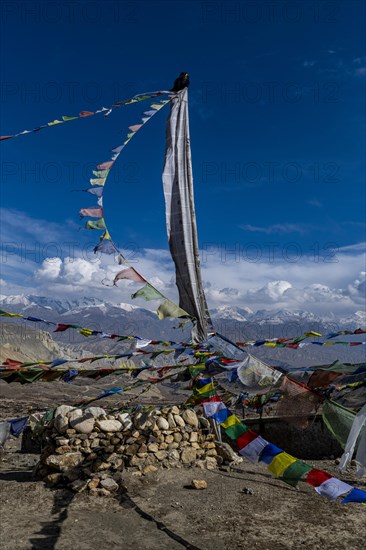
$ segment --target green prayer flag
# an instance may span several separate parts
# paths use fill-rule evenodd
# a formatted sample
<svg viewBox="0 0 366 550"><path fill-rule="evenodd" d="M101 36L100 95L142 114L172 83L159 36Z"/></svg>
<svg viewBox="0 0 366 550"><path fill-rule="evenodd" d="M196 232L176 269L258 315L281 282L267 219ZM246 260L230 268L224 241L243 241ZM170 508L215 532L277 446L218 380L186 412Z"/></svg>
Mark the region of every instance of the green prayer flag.
<svg viewBox="0 0 366 550"><path fill-rule="evenodd" d="M190 317L188 313L178 306L171 301L169 300L165 300L159 307L157 311L157 314L160 320L164 319L168 317L173 317L177 318L182 317Z"/></svg>
<svg viewBox="0 0 366 550"><path fill-rule="evenodd" d="M64 122L74 120L75 120L79 117L72 117L66 116L62 116L62 118Z"/></svg>
<svg viewBox="0 0 366 550"><path fill-rule="evenodd" d="M241 423L239 423L225 429L225 432L227 436L231 439L235 440L245 433L249 428L245 425Z"/></svg>
<svg viewBox="0 0 366 550"><path fill-rule="evenodd" d="M21 318L24 316L21 314L16 314L8 312L1 310L0 311L0 316L11 317L16 317Z"/></svg>
<svg viewBox="0 0 366 550"><path fill-rule="evenodd" d="M331 401L327 400L323 405L322 414L323 420L327 428L344 449L345 447L349 433L356 415L350 410Z"/></svg>
<svg viewBox="0 0 366 550"><path fill-rule="evenodd" d="M142 298L148 301L164 298L164 295L162 294L152 286L148 283L146 285L133 294L131 296L132 299L138 298Z"/></svg>
<svg viewBox="0 0 366 550"><path fill-rule="evenodd" d="M106 229L104 218L99 219L94 221L87 221L85 226L87 229L91 229L104 230Z"/></svg>
<svg viewBox="0 0 366 550"><path fill-rule="evenodd" d="M280 479L290 485L295 487L301 478L308 472L314 468L306 464L300 460L296 460L296 462L292 463L284 472Z"/></svg>

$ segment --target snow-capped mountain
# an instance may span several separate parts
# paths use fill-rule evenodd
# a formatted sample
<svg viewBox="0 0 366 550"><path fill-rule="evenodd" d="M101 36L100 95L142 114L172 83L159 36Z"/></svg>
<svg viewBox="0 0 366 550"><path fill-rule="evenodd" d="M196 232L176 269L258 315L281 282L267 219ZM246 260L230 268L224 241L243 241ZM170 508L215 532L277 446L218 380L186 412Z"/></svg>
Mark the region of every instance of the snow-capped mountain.
<svg viewBox="0 0 366 550"><path fill-rule="evenodd" d="M126 333L126 330L152 338L169 336L173 340L177 338L177 332L171 328L177 325L177 321L173 319L162 322L158 320L156 313L138 305L122 303L116 304L105 302L97 298L85 296L75 300L57 299L42 296L30 295L18 295L12 296L0 295L0 308L11 312L24 314L55 322L60 322L74 324L82 324L87 327L106 332ZM238 340L254 338L264 338L290 336L298 335L305 331L310 330L322 331L364 328L366 324L366 312L358 311L343 318L336 318L332 313L326 312L321 316L302 310L291 311L286 309L274 310L260 310L253 312L250 308L224 305L212 310L211 315L215 329L229 337Z"/></svg>
<svg viewBox="0 0 366 550"><path fill-rule="evenodd" d="M178 341L187 341L190 336L191 324L187 323L183 330L178 328L178 321L174 319L159 320L155 312L139 306L124 303L114 304L91 297L82 297L77 300L59 300L42 296L30 295L6 296L0 294L0 309L53 322L74 324L111 334L136 335L146 338ZM353 330L366 327L366 314L362 310L342 318L337 318L326 311L322 317L303 310L291 311L285 309L275 310L261 310L253 312L250 308L224 305L210 311L215 330L235 342L261 339L299 336L308 331L315 331L324 335L346 329ZM257 348L251 348L251 353L274 364L289 365L329 364L335 360L358 363L364 361L365 346L335 346L329 347L309 346L300 350ZM53 340L65 349L73 350L72 354L119 353L124 343L115 340L96 338L85 338L76 330L68 330L64 332L54 332L54 326L38 322L25 322L18 318L0 317L1 322L5 332L7 324L12 326L11 334L23 333L24 327L49 332ZM365 334L352 336L342 336L341 340L366 341ZM5 337L6 333L2 332L2 339L6 345Z"/></svg>

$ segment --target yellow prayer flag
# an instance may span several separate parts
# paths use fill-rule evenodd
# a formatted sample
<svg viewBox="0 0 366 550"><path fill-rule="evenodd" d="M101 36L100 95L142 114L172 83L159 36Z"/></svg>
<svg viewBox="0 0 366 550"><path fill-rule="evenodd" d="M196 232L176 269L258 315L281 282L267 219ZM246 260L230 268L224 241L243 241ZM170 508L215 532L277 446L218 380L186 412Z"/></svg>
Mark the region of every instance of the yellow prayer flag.
<svg viewBox="0 0 366 550"><path fill-rule="evenodd" d="M196 391L198 394L202 394L213 390L215 389L214 385L212 382L198 389L196 389Z"/></svg>
<svg viewBox="0 0 366 550"><path fill-rule="evenodd" d="M269 464L268 469L271 473L277 477L281 477L287 468L292 464L298 460L284 451L274 457L271 463Z"/></svg>
<svg viewBox="0 0 366 550"><path fill-rule="evenodd" d="M240 423L240 419L235 415L231 415L223 422L219 425L226 429L233 426L234 426L239 423Z"/></svg>
<svg viewBox="0 0 366 550"><path fill-rule="evenodd" d="M63 121L57 120L52 121L54 122L50 122L49 121L48 126L51 126L63 123Z"/></svg>
<svg viewBox="0 0 366 550"><path fill-rule="evenodd" d="M85 328L83 328L78 332L83 335L87 337L91 335L92 335L93 331L93 330Z"/></svg>

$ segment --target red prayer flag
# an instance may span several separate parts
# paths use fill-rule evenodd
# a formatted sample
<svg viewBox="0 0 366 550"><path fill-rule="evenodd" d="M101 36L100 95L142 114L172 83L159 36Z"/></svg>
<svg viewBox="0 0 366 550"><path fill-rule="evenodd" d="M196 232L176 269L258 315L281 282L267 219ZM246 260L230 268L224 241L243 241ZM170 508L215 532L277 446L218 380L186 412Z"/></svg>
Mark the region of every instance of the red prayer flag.
<svg viewBox="0 0 366 550"><path fill-rule="evenodd" d="M24 363L18 361L7 358L3 364L4 366L15 367L20 366Z"/></svg>
<svg viewBox="0 0 366 550"><path fill-rule="evenodd" d="M55 332L60 332L65 331L72 326L68 324L65 324L59 323L54 331Z"/></svg>
<svg viewBox="0 0 366 550"><path fill-rule="evenodd" d="M239 451L240 450L242 449L259 436L257 433L250 429L249 429L236 440L236 444Z"/></svg>
<svg viewBox="0 0 366 550"><path fill-rule="evenodd" d="M319 487L322 483L328 479L332 478L333 476L324 471L315 468L310 471L309 472L305 480L306 482L315 487Z"/></svg>

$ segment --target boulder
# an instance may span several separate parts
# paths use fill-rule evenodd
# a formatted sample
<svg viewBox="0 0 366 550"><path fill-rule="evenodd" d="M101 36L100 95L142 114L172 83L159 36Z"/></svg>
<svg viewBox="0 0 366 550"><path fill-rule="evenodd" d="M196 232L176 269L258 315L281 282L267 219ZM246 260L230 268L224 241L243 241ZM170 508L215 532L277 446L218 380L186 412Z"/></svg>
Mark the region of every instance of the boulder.
<svg viewBox="0 0 366 550"><path fill-rule="evenodd" d="M181 427L185 427L185 423L183 419L180 415L174 415L174 420L177 426Z"/></svg>
<svg viewBox="0 0 366 550"><path fill-rule="evenodd" d="M85 409L85 414L88 414L94 417L95 418L97 418L101 416L105 416L106 415L106 411L103 408L99 407L92 407L94 406Z"/></svg>
<svg viewBox="0 0 366 550"><path fill-rule="evenodd" d="M195 449L191 447L185 447L182 451L181 456L181 460L183 464L189 464L195 461L197 456L196 453L196 449Z"/></svg>
<svg viewBox="0 0 366 550"><path fill-rule="evenodd" d="M67 414L70 424L71 425L72 425L71 423L76 419L82 416L83 416L83 411L80 409L75 409L71 411Z"/></svg>
<svg viewBox="0 0 366 550"><path fill-rule="evenodd" d="M115 492L117 491L119 487L117 483L111 478L107 477L107 478L100 481L100 485L102 488L107 490L111 492Z"/></svg>
<svg viewBox="0 0 366 550"><path fill-rule="evenodd" d="M156 423L160 431L161 430L169 430L169 426L170 428L168 421L162 416L158 418Z"/></svg>
<svg viewBox="0 0 366 550"><path fill-rule="evenodd" d="M66 416L59 414L61 415L56 416L54 420L54 426L57 431L62 434L66 432L68 429L69 424L68 423L68 419Z"/></svg>
<svg viewBox="0 0 366 550"><path fill-rule="evenodd" d="M114 419L112 420L97 420L96 422L96 426L101 430L104 432L118 432L122 427L121 421Z"/></svg>
<svg viewBox="0 0 366 550"><path fill-rule="evenodd" d="M94 429L94 425L95 421L94 417L87 414L87 415L82 416L74 418L76 419L70 420L70 424L76 431L77 432L83 434L90 434Z"/></svg>
<svg viewBox="0 0 366 550"><path fill-rule="evenodd" d="M75 409L75 407L67 405L61 405L56 408L54 416L55 418L58 416L65 416L71 411Z"/></svg>
<svg viewBox="0 0 366 550"><path fill-rule="evenodd" d="M60 455L51 455L46 458L45 463L48 466L62 472L65 472L80 465L83 461L83 455L79 452L73 452L68 454Z"/></svg>
<svg viewBox="0 0 366 550"><path fill-rule="evenodd" d="M195 428L199 427L198 426L198 418L195 412L191 409L187 409L183 411L182 417L186 424L187 424Z"/></svg>

